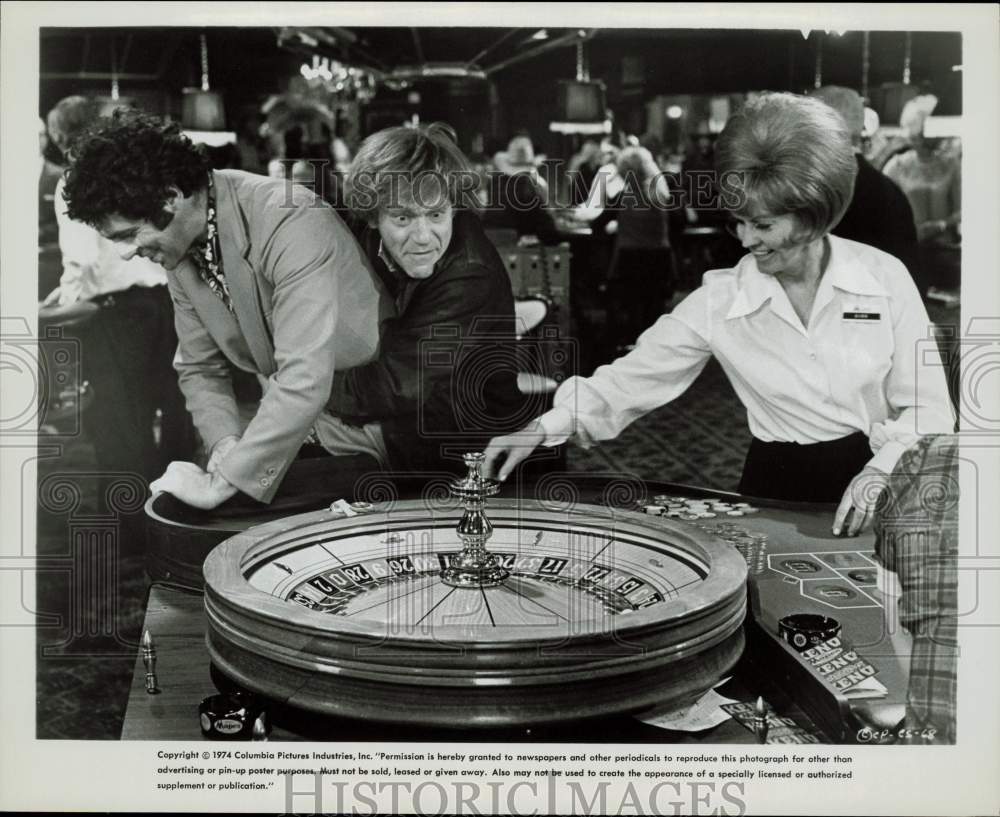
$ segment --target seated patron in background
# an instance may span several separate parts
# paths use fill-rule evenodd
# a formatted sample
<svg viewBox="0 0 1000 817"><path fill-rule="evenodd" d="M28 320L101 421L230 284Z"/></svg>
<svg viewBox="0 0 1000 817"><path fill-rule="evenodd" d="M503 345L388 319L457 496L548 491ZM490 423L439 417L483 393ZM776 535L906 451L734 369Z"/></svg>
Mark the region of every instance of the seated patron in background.
<svg viewBox="0 0 1000 817"><path fill-rule="evenodd" d="M544 244L558 244L560 239L555 219L547 208L547 190L538 174L533 146L530 137L520 134L511 140L506 151L495 154L494 163L498 172L490 175L487 206L483 209L483 223L489 229L514 229L519 237L534 236Z"/></svg>
<svg viewBox="0 0 1000 817"><path fill-rule="evenodd" d="M179 341L176 368L189 411L210 455L206 471L191 462L173 462L153 487L198 508L212 508L241 492L259 502L270 502L304 441L314 432L320 443L332 454L368 454L374 469L385 456L377 429L349 427L323 411L335 370L368 362L376 355L382 299L380 287L351 233L331 208L302 186L234 170L210 171L205 154L182 135L178 126L141 114L120 112L78 140L65 185L69 216L97 228L126 260L138 256L166 268ZM265 391L250 422L241 418L230 366L257 375Z"/></svg>
<svg viewBox="0 0 1000 817"><path fill-rule="evenodd" d="M499 474L502 479L538 444L558 444L572 435L583 444L616 437L631 421L683 394L714 354L745 406L753 438L739 488L743 494L787 500L839 502L833 522L834 534L856 534L869 522L880 489L902 452L921 434L952 431L953 417L943 370L935 347L927 348L929 319L910 276L901 261L880 250L829 234L850 202L857 167L849 134L841 117L820 101L789 94L766 94L750 102L728 121L716 147L723 202L734 218L734 230L748 253L734 268L706 273L702 286L640 336L635 350L586 378L570 378L557 389L554 408L521 432L490 442L484 470L492 473L505 455Z"/></svg>
<svg viewBox="0 0 1000 817"><path fill-rule="evenodd" d="M595 174L585 201L572 211L573 218L581 222L591 222L600 216L606 207L614 206L624 187L624 181L618 172L617 161L620 149L606 138L600 145L599 165Z"/></svg>
<svg viewBox="0 0 1000 817"><path fill-rule="evenodd" d="M39 187L39 246L42 247L56 241L58 228L52 204L56 187L62 177L63 167L49 158L52 151L50 137L45 120L39 118L39 153L37 158Z"/></svg>
<svg viewBox="0 0 1000 817"><path fill-rule="evenodd" d="M624 186L615 206L608 206L592 224L593 230L613 228L616 238L609 272L609 293L612 305L609 314L608 338L615 349L633 342L637 335L665 311L674 286L674 268L669 226L671 192L650 151L643 147L631 146L622 150L617 159L617 171L623 180Z"/></svg>
<svg viewBox="0 0 1000 817"><path fill-rule="evenodd" d="M901 125L907 132L912 150L899 153L888 160L882 171L901 188L909 200L913 211L918 239L923 245L956 240L961 223L961 179L960 164L955 157L939 150L938 140L924 138L924 124L938 101L933 95L924 95L909 101L904 107L900 121Z"/></svg>
<svg viewBox="0 0 1000 817"><path fill-rule="evenodd" d="M58 285L43 302L42 318L56 321L73 316L79 308L98 309L81 330L83 377L94 387L96 398L83 416L99 468L107 473L138 473L147 481L161 474L171 459L192 455L195 442L172 364L177 344L166 271L152 260L136 256L124 259L117 254L115 246L90 225L70 219L64 195L65 183L61 178L56 187L54 207L63 272ZM99 118L96 102L81 96L70 96L57 103L48 115L49 130L58 149L68 157L74 140ZM159 444L154 434L154 416L161 410L161 431Z"/></svg>
<svg viewBox="0 0 1000 817"><path fill-rule="evenodd" d="M384 323L378 358L363 365L336 371L327 409L352 424L380 423L391 467L397 470L446 469L464 472L461 454L484 445L492 435L517 428L528 418L516 383L514 305L509 275L475 214L465 207L475 205L475 175L449 127L438 123L422 128L394 127L369 136L360 147L345 180L347 204L359 221L361 245L396 304L396 315Z"/></svg>
<svg viewBox="0 0 1000 817"><path fill-rule="evenodd" d="M723 226L728 218L728 214L722 209L710 209L705 206L706 202L719 203L719 193L715 170L715 158L713 137L707 133L700 133L692 137L691 147L685 156L682 165L682 186L688 196L688 202L685 215L686 221L704 226Z"/></svg>
<svg viewBox="0 0 1000 817"><path fill-rule="evenodd" d="M883 172L903 190L912 208L920 250L925 292L932 287L953 288L958 282L960 264L958 253L961 229L961 169L959 157L945 150L939 140L924 138L924 124L938 101L933 95L924 95L908 101L901 115L901 125L907 132L912 149L895 155L884 165Z"/></svg>
<svg viewBox="0 0 1000 817"><path fill-rule="evenodd" d="M601 164L601 151L599 142L593 138L588 138L583 141L579 151L572 156L567 165L567 176L569 181L570 205L574 207L584 203L587 199Z"/></svg>
<svg viewBox="0 0 1000 817"><path fill-rule="evenodd" d="M920 259L912 209L904 193L894 181L874 168L862 154L860 149L864 124L864 103L860 95L852 89L838 86L824 86L811 94L837 111L844 119L851 137L858 169L852 200L840 222L832 231L836 235L876 247L894 256L904 263L914 279L922 295L926 294L920 267Z"/></svg>

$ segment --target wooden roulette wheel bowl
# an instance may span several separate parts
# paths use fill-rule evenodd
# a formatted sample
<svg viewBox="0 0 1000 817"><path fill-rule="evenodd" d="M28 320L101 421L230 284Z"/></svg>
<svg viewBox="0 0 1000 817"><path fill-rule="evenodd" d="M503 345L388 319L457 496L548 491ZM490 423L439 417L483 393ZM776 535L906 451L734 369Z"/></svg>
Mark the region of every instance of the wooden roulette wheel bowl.
<svg viewBox="0 0 1000 817"><path fill-rule="evenodd" d="M578 502L570 508L524 499L491 501L489 551L510 575L493 586L455 587L441 579L463 548L455 529L462 515L456 502L403 500L374 504L369 511L347 519L322 510L273 521L242 531L213 549L204 564L208 648L215 668L234 684L280 704L325 715L411 724L492 728L594 717L695 700L731 669L742 654L747 568L738 552L711 536L660 517Z"/></svg>
<svg viewBox="0 0 1000 817"><path fill-rule="evenodd" d="M165 493L158 493L148 500L144 508L147 522L147 568L154 581L199 591L203 588L203 564L208 554L223 541L251 527L307 511L313 511L329 506L332 499L342 495L344 484L354 483L360 498L398 495L399 489L380 473L372 472L369 458L362 456L308 458L295 461L284 478L282 485L284 491L269 505L253 502L228 502L211 511L198 510Z"/></svg>
<svg viewBox="0 0 1000 817"><path fill-rule="evenodd" d="M223 541L250 527L287 516L287 511L266 509L232 514L204 512L189 506L167 493L157 493L147 501L144 509L147 521L147 569L154 581L191 590L201 590L203 586L202 566L208 553Z"/></svg>

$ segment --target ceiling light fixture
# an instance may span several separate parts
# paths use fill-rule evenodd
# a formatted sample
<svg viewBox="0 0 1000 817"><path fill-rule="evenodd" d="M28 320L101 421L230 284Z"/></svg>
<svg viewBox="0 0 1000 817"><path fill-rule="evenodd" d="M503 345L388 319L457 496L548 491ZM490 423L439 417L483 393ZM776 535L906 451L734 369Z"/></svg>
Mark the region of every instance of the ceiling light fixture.
<svg viewBox="0 0 1000 817"><path fill-rule="evenodd" d="M110 97L112 101L116 102L120 100L118 73L116 56L115 39L112 35L111 42L111 76L112 74Z"/></svg>
<svg viewBox="0 0 1000 817"><path fill-rule="evenodd" d="M215 147L236 142L235 132L225 130L225 114L221 93L211 91L209 76L208 47L206 35L202 33L199 39L199 52L201 77L200 88L183 88L182 122L186 135L195 142Z"/></svg>

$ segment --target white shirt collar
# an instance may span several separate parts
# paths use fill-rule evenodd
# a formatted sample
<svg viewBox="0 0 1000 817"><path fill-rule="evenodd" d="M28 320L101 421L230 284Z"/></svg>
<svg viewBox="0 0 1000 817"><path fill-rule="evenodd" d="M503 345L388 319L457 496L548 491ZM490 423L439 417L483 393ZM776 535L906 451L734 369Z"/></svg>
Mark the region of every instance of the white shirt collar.
<svg viewBox="0 0 1000 817"><path fill-rule="evenodd" d="M836 288L849 293L860 295L888 297L888 292L871 273L867 264L858 263L853 243L830 234L830 260L819 289ZM742 317L752 313L777 294L781 286L774 277L760 272L755 258L749 253L739 263L736 270L736 281L737 291L732 304L726 316L727 319Z"/></svg>

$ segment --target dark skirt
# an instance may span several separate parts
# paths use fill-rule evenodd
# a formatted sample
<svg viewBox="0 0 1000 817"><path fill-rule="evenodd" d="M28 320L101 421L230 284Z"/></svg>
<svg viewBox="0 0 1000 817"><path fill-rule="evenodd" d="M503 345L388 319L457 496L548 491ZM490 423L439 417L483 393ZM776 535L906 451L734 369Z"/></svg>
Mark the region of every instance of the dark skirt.
<svg viewBox="0 0 1000 817"><path fill-rule="evenodd" d="M803 444L784 442L766 442L753 438L745 463L739 489L740 493L750 496L802 502L839 502L850 481L865 467L872 455L867 436L860 431L843 438L811 444Z"/></svg>

